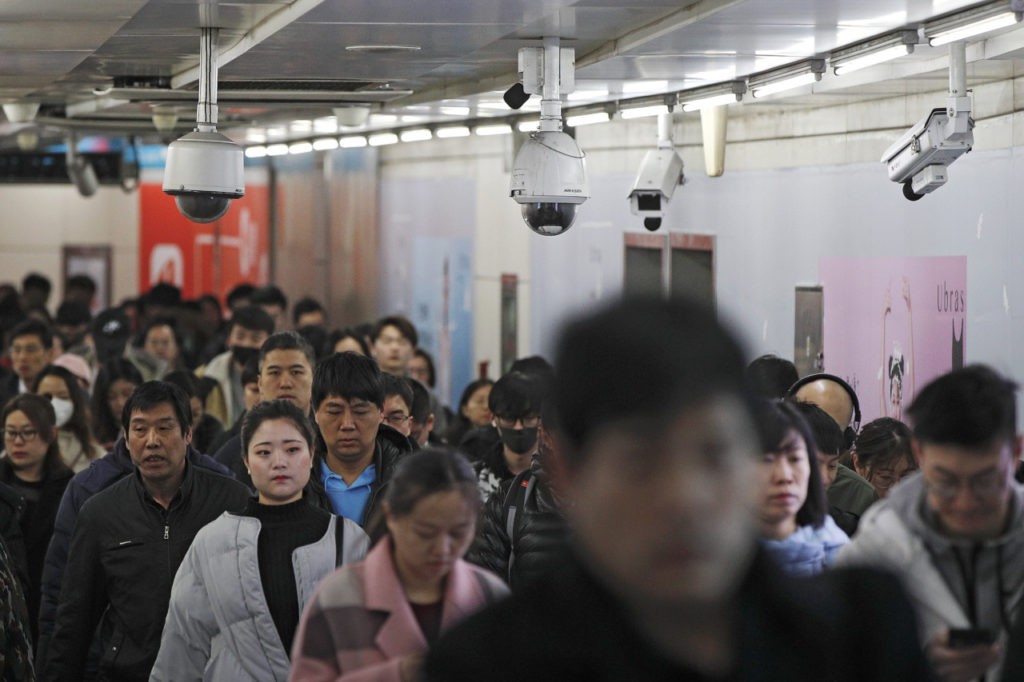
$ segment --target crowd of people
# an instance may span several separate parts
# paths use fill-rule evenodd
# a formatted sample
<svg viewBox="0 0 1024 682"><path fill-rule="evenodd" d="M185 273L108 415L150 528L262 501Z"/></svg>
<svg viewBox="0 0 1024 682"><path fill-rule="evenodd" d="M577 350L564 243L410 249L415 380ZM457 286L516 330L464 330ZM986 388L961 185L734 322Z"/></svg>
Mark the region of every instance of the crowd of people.
<svg viewBox="0 0 1024 682"><path fill-rule="evenodd" d="M734 334L711 311L685 300L636 299L613 302L571 321L560 334L553 364L538 356L520 358L500 377L469 382L450 409L435 393L436 367L410 320L398 315L335 329L316 299L290 303L278 287L239 285L228 295L226 312L212 295L188 302L167 283L93 316L95 287L86 276L71 277L51 318L48 279L32 273L18 287L0 286L2 456L0 464L0 680L707 680L964 681L1024 680L1024 491L1016 479L1022 447L1017 424L1016 383L985 365L971 365L940 376L918 392L903 421L886 417L862 425L857 393L841 377L824 373L799 378L792 362L772 355L748 361Z"/></svg>

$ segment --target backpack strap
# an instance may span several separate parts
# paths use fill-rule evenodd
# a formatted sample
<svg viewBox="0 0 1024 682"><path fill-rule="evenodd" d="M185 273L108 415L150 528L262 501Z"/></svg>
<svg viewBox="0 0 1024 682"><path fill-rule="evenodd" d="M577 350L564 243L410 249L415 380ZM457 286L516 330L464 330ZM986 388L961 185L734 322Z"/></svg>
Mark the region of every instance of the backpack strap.
<svg viewBox="0 0 1024 682"><path fill-rule="evenodd" d="M344 548L344 522L343 517L335 516L333 520L335 525L336 560L336 566L341 566L343 562Z"/></svg>
<svg viewBox="0 0 1024 682"><path fill-rule="evenodd" d="M517 542L516 531L517 526L516 521L518 514L524 507L526 501L535 486L536 478L528 468L516 476L513 480L505 499L506 517L505 527L510 546L510 553L508 559L506 579L511 583L512 570L515 563L515 558Z"/></svg>

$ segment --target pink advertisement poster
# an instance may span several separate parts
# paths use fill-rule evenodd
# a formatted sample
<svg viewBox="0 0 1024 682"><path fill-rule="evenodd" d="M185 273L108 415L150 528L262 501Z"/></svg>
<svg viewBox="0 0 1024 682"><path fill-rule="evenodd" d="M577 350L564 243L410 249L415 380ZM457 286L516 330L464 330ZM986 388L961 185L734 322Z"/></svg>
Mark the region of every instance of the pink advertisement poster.
<svg viewBox="0 0 1024 682"><path fill-rule="evenodd" d="M853 386L861 402L862 425L882 415L902 419L903 409L911 403L917 390L939 375L965 363L966 256L946 257L884 258L820 258L819 273L823 285L824 325L824 371L840 376Z"/></svg>

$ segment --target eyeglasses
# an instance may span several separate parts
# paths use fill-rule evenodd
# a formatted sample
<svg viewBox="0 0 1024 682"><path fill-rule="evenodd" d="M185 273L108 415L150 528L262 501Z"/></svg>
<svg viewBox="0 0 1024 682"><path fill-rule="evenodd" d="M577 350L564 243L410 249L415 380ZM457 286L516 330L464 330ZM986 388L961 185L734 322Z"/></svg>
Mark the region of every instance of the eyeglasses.
<svg viewBox="0 0 1024 682"><path fill-rule="evenodd" d="M956 497L962 487L966 486L973 495L979 498L985 499L995 497L1005 489L1007 478L1006 470L1000 470L991 471L967 479L963 481L959 479L949 479L938 481L929 481L926 477L925 482L927 489L938 498L948 500Z"/></svg>
<svg viewBox="0 0 1024 682"><path fill-rule="evenodd" d="M497 417L496 420L499 427L506 428L514 428L517 422L521 423L523 428L535 428L539 426L540 422L540 418L537 415L532 417L520 418L515 418Z"/></svg>
<svg viewBox="0 0 1024 682"><path fill-rule="evenodd" d="M37 436L39 432L35 429L22 429L24 430L4 429L4 438L8 441L16 441L19 437L26 443L33 441Z"/></svg>
<svg viewBox="0 0 1024 682"><path fill-rule="evenodd" d="M400 412L386 413L383 418L385 422L394 427L400 427L407 421L411 419L411 415L404 414Z"/></svg>

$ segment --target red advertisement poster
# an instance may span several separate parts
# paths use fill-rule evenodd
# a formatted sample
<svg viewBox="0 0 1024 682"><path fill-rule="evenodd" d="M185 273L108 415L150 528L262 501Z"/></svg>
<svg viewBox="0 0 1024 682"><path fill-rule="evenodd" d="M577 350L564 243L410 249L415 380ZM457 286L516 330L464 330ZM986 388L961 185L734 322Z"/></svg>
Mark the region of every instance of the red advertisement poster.
<svg viewBox="0 0 1024 682"><path fill-rule="evenodd" d="M140 187L140 231L139 284L143 292L158 282L166 282L181 287L183 298L194 298L211 292L222 301L229 290L239 282L249 282L256 285L265 284L269 276L269 199L267 185L247 183L245 197L233 201L226 214L220 220L206 224L193 223L179 214L173 198L162 191L160 183L143 183Z"/></svg>

